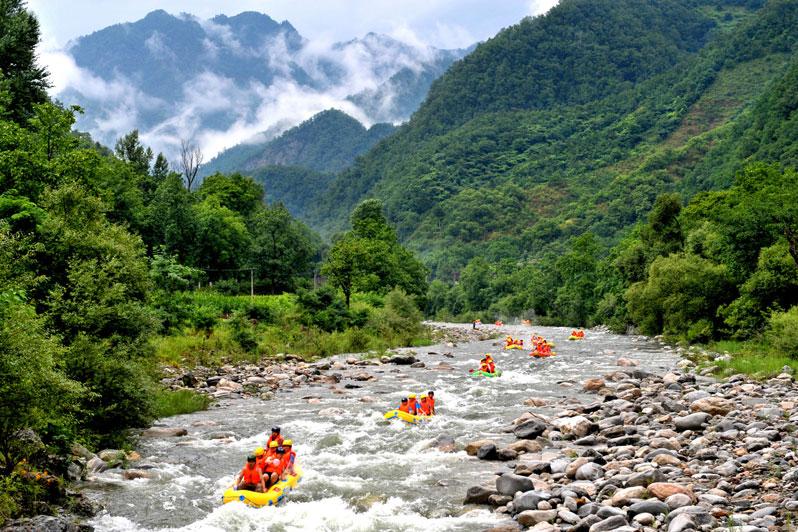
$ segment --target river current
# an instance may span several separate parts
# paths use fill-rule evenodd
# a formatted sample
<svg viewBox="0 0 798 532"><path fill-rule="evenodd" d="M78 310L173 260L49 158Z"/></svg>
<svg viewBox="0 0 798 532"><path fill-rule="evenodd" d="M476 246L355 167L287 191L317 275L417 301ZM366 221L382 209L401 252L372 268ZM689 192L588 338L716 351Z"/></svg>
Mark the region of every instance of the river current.
<svg viewBox="0 0 798 532"><path fill-rule="evenodd" d="M425 368L389 365L364 368L378 378L360 383L346 378L364 367L343 371L339 390L347 383L362 387L347 389L345 394L332 393L328 386L308 386L278 392L274 400L241 399L220 401L206 411L159 420L159 425L188 428L188 437L141 440L137 449L143 458L135 467L148 467L154 478L123 480L119 469L98 474L83 485L84 492L106 508L90 522L99 531L169 530L202 531L477 531L495 526L507 518L483 508L462 506L467 487L481 484L506 467L504 463L479 461L463 452L445 453L429 446L437 436L452 436L461 448L466 442L486 438L507 443L515 439L500 430L526 410L525 398L590 402L596 399L582 392L580 382L619 369L615 362L622 356L640 361L640 369L660 372L671 368L678 358L671 349L642 337L588 331L584 341L568 342L569 328L503 326L500 332L529 340L533 331L556 343L557 357L541 360L530 359L527 351L501 351L500 341L473 342L454 346L438 345L415 349ZM280 425L286 438L292 438L305 476L283 506L255 509L236 502L222 505L222 495L251 451L265 442L271 425ZM383 419L383 412L396 407L401 397L434 389L438 414L433 421L420 427ZM503 375L498 378L469 378L468 370L477 366L480 356L490 351ZM218 439L220 431L233 433L230 437ZM546 407L536 410L552 414Z"/></svg>

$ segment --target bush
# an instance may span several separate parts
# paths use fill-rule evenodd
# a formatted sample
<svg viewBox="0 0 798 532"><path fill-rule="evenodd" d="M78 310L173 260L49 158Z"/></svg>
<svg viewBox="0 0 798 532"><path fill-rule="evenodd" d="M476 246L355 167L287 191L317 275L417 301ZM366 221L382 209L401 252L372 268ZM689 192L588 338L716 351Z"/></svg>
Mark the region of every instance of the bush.
<svg viewBox="0 0 798 532"><path fill-rule="evenodd" d="M232 338L243 350L250 353L255 351L258 344L252 326L248 321L243 313L235 312L229 321L232 332Z"/></svg>
<svg viewBox="0 0 798 532"><path fill-rule="evenodd" d="M206 337L209 337L219 319L219 314L216 308L208 306L199 306L194 309L191 318L191 324L196 329L204 332Z"/></svg>
<svg viewBox="0 0 798 532"><path fill-rule="evenodd" d="M785 312L775 312L771 315L766 333L766 337L771 347L780 354L782 354L794 359L798 359L798 306L795 306Z"/></svg>
<svg viewBox="0 0 798 532"><path fill-rule="evenodd" d="M211 402L209 397L190 390L179 390L175 391L160 389L155 392L154 397L154 414L156 418L161 418L190 413L201 410L205 410Z"/></svg>
<svg viewBox="0 0 798 532"><path fill-rule="evenodd" d="M384 308L376 311L372 318L372 327L377 330L383 338L394 339L402 345L410 345L424 331L421 323L423 316L412 298L400 289L394 289L386 295Z"/></svg>
<svg viewBox="0 0 798 532"><path fill-rule="evenodd" d="M264 301L252 301L246 306L245 313L248 318L263 323L272 323L274 319L273 313L269 305Z"/></svg>
<svg viewBox="0 0 798 532"><path fill-rule="evenodd" d="M328 332L343 330L351 323L351 314L333 286L325 285L315 290L299 290L296 295L300 313L299 318L300 322L307 326L314 326Z"/></svg>

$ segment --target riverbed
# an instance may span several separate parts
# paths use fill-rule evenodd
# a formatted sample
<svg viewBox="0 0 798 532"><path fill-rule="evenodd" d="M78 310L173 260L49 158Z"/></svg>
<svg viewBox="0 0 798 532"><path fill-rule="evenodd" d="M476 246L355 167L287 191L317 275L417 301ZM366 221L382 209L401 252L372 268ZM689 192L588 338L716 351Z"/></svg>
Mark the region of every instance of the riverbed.
<svg viewBox="0 0 798 532"><path fill-rule="evenodd" d="M430 446L438 436L451 436L460 445L487 437L500 442L514 439L499 430L531 407L523 406L526 399L539 398L554 402L589 402L596 399L582 392L581 381L617 370L617 359L626 357L639 361L641 370L664 373L679 359L673 350L647 338L589 331L583 341L567 342L570 329L520 326L504 326L498 331L528 340L533 332L555 342L556 358L532 360L524 350L501 351L501 341L483 341L458 345L444 344L414 349L424 368L387 364L328 371L343 377L335 392L328 386L307 386L278 392L274 400L238 399L220 401L207 411L161 420L158 425L187 428L187 437L142 439L137 448L143 459L134 466L153 477L123 481L121 469L95 475L83 485L83 491L106 508L89 523L99 531L166 530L205 531L388 530L449 531L480 531L507 520L483 507L462 506L467 487L482 483L506 465L478 460L462 451L447 454ZM299 486L279 508L252 509L236 502L222 506L222 494L244 463L246 455L265 442L272 425L279 425L286 438L292 438L305 475ZM404 395L435 390L438 417L421 427L383 419L383 412L396 407ZM503 375L492 379L469 377L468 370L477 367L480 356L490 351ZM377 379L357 382L350 377L367 370Z"/></svg>

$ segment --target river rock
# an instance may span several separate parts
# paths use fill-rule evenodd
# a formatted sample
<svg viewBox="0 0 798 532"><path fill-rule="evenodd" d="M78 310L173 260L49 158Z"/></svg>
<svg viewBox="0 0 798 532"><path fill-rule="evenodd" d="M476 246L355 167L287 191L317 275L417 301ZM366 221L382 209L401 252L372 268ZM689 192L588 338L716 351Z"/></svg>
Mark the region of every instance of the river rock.
<svg viewBox="0 0 798 532"><path fill-rule="evenodd" d="M551 422L553 426L557 428L561 433L567 436L573 436L579 438L598 428L597 426L584 416L576 416L574 417L567 417L555 419Z"/></svg>
<svg viewBox="0 0 798 532"><path fill-rule="evenodd" d="M532 440L528 440L519 440L515 442L509 444L505 447L518 453L524 452L525 453L534 453L542 451L542 445L536 441Z"/></svg>
<svg viewBox="0 0 798 532"><path fill-rule="evenodd" d="M598 391L606 386L606 384L604 380L600 378L591 378L586 380L583 384L583 388L585 391L592 392Z"/></svg>
<svg viewBox="0 0 798 532"><path fill-rule="evenodd" d="M519 453L514 450L509 448L501 448L496 453L497 458L502 461L511 461L517 459Z"/></svg>
<svg viewBox="0 0 798 532"><path fill-rule="evenodd" d="M74 523L66 516L58 516L38 515L34 517L19 519L8 523L2 528L3 532L85 532L85 526Z"/></svg>
<svg viewBox="0 0 798 532"><path fill-rule="evenodd" d="M528 510L517 514L516 519L521 526L531 527L543 522L550 522L556 519L557 515L557 510Z"/></svg>
<svg viewBox="0 0 798 532"><path fill-rule="evenodd" d="M485 440L478 440L466 443L465 448L466 453L472 456L476 456L479 449L485 445L489 444L493 444L495 447L495 443L491 440L483 439Z"/></svg>
<svg viewBox="0 0 798 532"><path fill-rule="evenodd" d="M476 455L478 459L487 460L492 460L497 459L497 449L495 443L487 443L479 448Z"/></svg>
<svg viewBox="0 0 798 532"><path fill-rule="evenodd" d="M547 427L544 423L535 419L531 419L516 426L513 430L515 436L520 439L529 439L533 440L544 433Z"/></svg>
<svg viewBox="0 0 798 532"><path fill-rule="evenodd" d="M125 459L125 452L121 450L113 449L106 449L101 451L96 455L105 462L110 462L121 461Z"/></svg>
<svg viewBox="0 0 798 532"><path fill-rule="evenodd" d="M627 506L635 499L641 499L646 493L645 487L641 486L635 486L617 490L612 496L610 503L612 506L619 507Z"/></svg>
<svg viewBox="0 0 798 532"><path fill-rule="evenodd" d="M149 479L154 477L154 475L151 471L135 469L129 469L122 472L122 477L124 480L145 479Z"/></svg>
<svg viewBox="0 0 798 532"><path fill-rule="evenodd" d="M187 429L180 427L151 427L142 432L142 437L160 437L164 438L169 437L177 437L186 436L188 433Z"/></svg>
<svg viewBox="0 0 798 532"><path fill-rule="evenodd" d="M594 481L599 479L604 476L604 470L597 464L591 462L585 464L578 468L575 474L575 478L578 480L585 480Z"/></svg>
<svg viewBox="0 0 798 532"><path fill-rule="evenodd" d="M472 486L467 491L464 504L487 504L488 500L491 495L496 495L498 491L481 486Z"/></svg>
<svg viewBox="0 0 798 532"><path fill-rule="evenodd" d="M677 430L682 431L690 430L695 431L701 430L707 423L711 417L710 413L702 412L698 412L684 416L674 418L674 424Z"/></svg>
<svg viewBox="0 0 798 532"><path fill-rule="evenodd" d="M520 513L529 510L536 510L541 502L547 500L552 497L549 494L533 490L522 493L517 493L513 500L513 507L514 513Z"/></svg>
<svg viewBox="0 0 798 532"><path fill-rule="evenodd" d="M108 464L103 460L97 456L95 456L87 461L86 468L89 473L100 473L104 471L108 468Z"/></svg>
<svg viewBox="0 0 798 532"><path fill-rule="evenodd" d="M628 509L628 513L632 515L647 513L652 515L667 514L670 510L669 506L665 503L657 500L647 500L632 504Z"/></svg>
<svg viewBox="0 0 798 532"><path fill-rule="evenodd" d="M540 407L548 405L548 401L544 399L540 398L529 398L524 401L524 405L527 406Z"/></svg>
<svg viewBox="0 0 798 532"><path fill-rule="evenodd" d="M240 383L230 380L231 379L222 378L216 385L217 390L221 391L234 392L239 392L243 391L243 385Z"/></svg>
<svg viewBox="0 0 798 532"><path fill-rule="evenodd" d="M696 528L696 524L693 520L690 515L686 514L682 514L677 516L670 520L668 527L668 532L682 532L688 530L693 530Z"/></svg>
<svg viewBox="0 0 798 532"><path fill-rule="evenodd" d="M663 482L656 482L649 485L647 488L650 493L657 498L663 501L675 494L683 494L688 496L694 501L694 496L692 490L688 487L679 484Z"/></svg>
<svg viewBox="0 0 798 532"><path fill-rule="evenodd" d="M639 361L632 359L622 357L617 359L616 364L617 366L624 367L636 367L640 365Z"/></svg>
<svg viewBox="0 0 798 532"><path fill-rule="evenodd" d="M615 530L617 530L622 527L628 526L628 523L625 517L618 515L609 517L590 526L589 532L605 532Z"/></svg>
<svg viewBox="0 0 798 532"><path fill-rule="evenodd" d="M388 363L399 365L411 365L418 361L415 356L411 355L394 355L387 360Z"/></svg>
<svg viewBox="0 0 798 532"><path fill-rule="evenodd" d="M450 436L446 435L440 435L431 442L430 446L442 452L450 453L456 451L456 444L455 439Z"/></svg>
<svg viewBox="0 0 798 532"><path fill-rule="evenodd" d="M496 484L497 490L500 494L513 496L517 491L525 492L533 490L534 484L530 478L510 473L506 473L496 479Z"/></svg>
<svg viewBox="0 0 798 532"><path fill-rule="evenodd" d="M726 415L734 409L734 404L727 399L715 396L710 396L693 401L690 406L690 409L695 412L702 412L713 415Z"/></svg>
<svg viewBox="0 0 798 532"><path fill-rule="evenodd" d="M681 493L675 493L665 499L665 502L668 506L670 510L674 510L681 507L691 505L692 501L691 497L685 494Z"/></svg>

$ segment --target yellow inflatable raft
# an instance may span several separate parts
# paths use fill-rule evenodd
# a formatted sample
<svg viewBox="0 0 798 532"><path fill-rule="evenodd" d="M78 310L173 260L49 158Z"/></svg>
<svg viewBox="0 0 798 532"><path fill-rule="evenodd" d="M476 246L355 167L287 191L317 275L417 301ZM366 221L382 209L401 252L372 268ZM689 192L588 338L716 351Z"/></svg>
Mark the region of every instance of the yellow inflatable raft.
<svg viewBox="0 0 798 532"><path fill-rule="evenodd" d="M507 350L514 350L512 349L519 350L523 350L526 348L522 345L516 344L512 344L510 345L505 345L504 349Z"/></svg>
<svg viewBox="0 0 798 532"><path fill-rule="evenodd" d="M225 504L234 501L239 501L252 507L275 506L281 504L288 493L295 489L302 477L302 468L298 465L294 465L294 475L290 475L284 480L280 481L269 489L264 493L246 490L236 490L232 487L228 488L224 493L223 500Z"/></svg>
<svg viewBox="0 0 798 532"><path fill-rule="evenodd" d="M569 336L568 339L570 341L574 341L583 340L584 338L585 337L575 336L571 335L573 336Z"/></svg>
<svg viewBox="0 0 798 532"><path fill-rule="evenodd" d="M388 420L395 419L399 419L405 422L412 424L417 424L429 421L433 416L415 415L395 409L387 412L384 414L384 418Z"/></svg>

